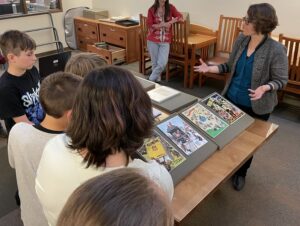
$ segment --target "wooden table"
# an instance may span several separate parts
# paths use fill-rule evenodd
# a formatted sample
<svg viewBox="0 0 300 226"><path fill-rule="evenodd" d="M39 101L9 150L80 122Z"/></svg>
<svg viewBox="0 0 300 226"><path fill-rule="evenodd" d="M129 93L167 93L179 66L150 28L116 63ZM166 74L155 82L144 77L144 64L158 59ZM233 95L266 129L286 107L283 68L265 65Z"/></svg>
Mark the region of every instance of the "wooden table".
<svg viewBox="0 0 300 226"><path fill-rule="evenodd" d="M220 186L224 182L233 175L236 170L252 156L255 151L269 138L273 135L278 128L278 125L272 123L259 120L256 120L248 129L243 132L230 143L220 150L216 152L176 186L174 196L172 201L172 205L176 221L178 224L198 205L210 194Z"/></svg>
<svg viewBox="0 0 300 226"><path fill-rule="evenodd" d="M216 38L215 36L200 34L190 34L188 37L188 45L191 50L191 55L190 64L191 68L190 69L189 84L189 88L191 88L193 87L194 77L194 72L193 68L197 62L196 61L196 49L208 48L210 45L215 44L217 39Z"/></svg>

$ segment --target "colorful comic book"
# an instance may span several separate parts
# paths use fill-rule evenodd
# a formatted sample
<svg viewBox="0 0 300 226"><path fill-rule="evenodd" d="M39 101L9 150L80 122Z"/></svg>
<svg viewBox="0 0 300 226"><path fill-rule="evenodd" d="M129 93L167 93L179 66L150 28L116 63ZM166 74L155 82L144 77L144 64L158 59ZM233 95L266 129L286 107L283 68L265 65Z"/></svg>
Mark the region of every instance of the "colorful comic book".
<svg viewBox="0 0 300 226"><path fill-rule="evenodd" d="M216 112L219 116L220 117L227 121L230 124L232 124L244 115L245 113L237 107L235 106L227 100L222 96L216 93L214 93L206 99L204 101L205 104L210 108Z"/></svg>
<svg viewBox="0 0 300 226"><path fill-rule="evenodd" d="M163 138L159 136L157 132L154 132L153 136L150 138L145 140L143 146L137 151L147 160L155 160L159 163L165 166L165 168L169 171L173 170L183 162L187 159L170 144Z"/></svg>
<svg viewBox="0 0 300 226"><path fill-rule="evenodd" d="M226 129L229 125L224 121L215 115L203 106L201 104L197 103L183 112L181 113L187 118L194 124L200 128L210 136L213 138L217 137L220 133Z"/></svg>
<svg viewBox="0 0 300 226"><path fill-rule="evenodd" d="M186 155L189 155L196 151L200 148L205 144L207 143L207 140L202 136L185 121L180 117L177 115L157 125L158 128L167 136L171 139L173 143L177 145Z"/></svg>

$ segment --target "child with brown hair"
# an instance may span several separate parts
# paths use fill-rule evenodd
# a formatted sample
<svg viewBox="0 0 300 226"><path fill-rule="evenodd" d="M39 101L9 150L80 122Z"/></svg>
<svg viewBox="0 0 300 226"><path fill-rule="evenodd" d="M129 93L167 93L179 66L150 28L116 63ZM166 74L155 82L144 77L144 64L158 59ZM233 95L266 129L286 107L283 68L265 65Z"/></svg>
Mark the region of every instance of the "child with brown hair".
<svg viewBox="0 0 300 226"><path fill-rule="evenodd" d="M174 226L174 220L170 201L158 186L148 178L143 175L141 170L125 168L112 171L89 180L76 189L69 198L60 215L57 226L64 226L68 225L77 226L94 226L98 225L105 226L157 226ZM119 209L116 211L116 206Z"/></svg>
<svg viewBox="0 0 300 226"><path fill-rule="evenodd" d="M41 86L39 95L41 104L46 114L44 120L38 125L31 125L27 123L21 122L13 126L9 135L8 144L8 152L9 162L12 168L15 168L20 199L21 199L21 216L24 226L46 226L47 224L42 208L39 202L34 189L36 173L45 144L53 137L64 132L68 123L68 115L70 112L76 95L75 94L82 79L81 77L69 73L57 72L45 78Z"/></svg>
<svg viewBox="0 0 300 226"><path fill-rule="evenodd" d="M40 77L37 69L33 66L36 61L36 57L34 52L36 47L36 44L34 40L26 34L17 30L11 30L2 34L0 38L0 48L8 64L8 68L0 78L0 118L4 119L8 134L14 124L18 122L26 122L32 124L38 124L44 119L44 113L40 104L38 97L40 86Z"/></svg>
<svg viewBox="0 0 300 226"><path fill-rule="evenodd" d="M154 123L151 100L138 81L130 71L114 66L107 66L92 71L84 78L82 83L78 90L72 113L66 134L59 135L50 140L45 147L37 173L36 182L36 191L50 225L56 225L58 217L67 199L78 186L91 178L119 168L127 167L132 168L137 168L144 172L146 176L157 183L171 199L173 195L174 190L172 178L166 169L155 161L145 162L139 159L132 158L138 148L142 146L144 139L151 136Z"/></svg>

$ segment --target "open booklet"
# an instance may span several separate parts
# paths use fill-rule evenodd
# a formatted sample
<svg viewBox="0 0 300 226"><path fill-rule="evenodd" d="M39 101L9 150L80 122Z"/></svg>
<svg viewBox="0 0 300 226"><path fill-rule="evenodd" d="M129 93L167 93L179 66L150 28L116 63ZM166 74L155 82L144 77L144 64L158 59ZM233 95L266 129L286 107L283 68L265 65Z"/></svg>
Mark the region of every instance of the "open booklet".
<svg viewBox="0 0 300 226"><path fill-rule="evenodd" d="M160 103L173 97L181 93L180 92L180 91L164 86L161 86L159 87L147 92L151 99L152 100L158 103Z"/></svg>

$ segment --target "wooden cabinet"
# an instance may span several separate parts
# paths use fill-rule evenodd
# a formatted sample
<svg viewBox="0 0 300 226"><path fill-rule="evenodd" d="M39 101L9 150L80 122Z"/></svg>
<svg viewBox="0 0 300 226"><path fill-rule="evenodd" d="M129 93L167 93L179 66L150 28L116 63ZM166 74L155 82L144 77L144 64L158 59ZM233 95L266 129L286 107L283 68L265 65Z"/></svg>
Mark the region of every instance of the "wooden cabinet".
<svg viewBox="0 0 300 226"><path fill-rule="evenodd" d="M98 25L95 21L89 20L79 20L75 19L74 21L76 34L76 39L77 45L80 50L85 51L87 50L87 45L89 44L93 44L100 41L99 34L99 29Z"/></svg>
<svg viewBox="0 0 300 226"><path fill-rule="evenodd" d="M87 44L93 44L96 42L102 41L125 49L125 59L126 63L134 62L138 60L139 45L138 38L140 27L139 25L127 27L121 26L113 23L103 22L98 20L94 20L81 17L76 17L74 21L75 21L75 25L77 45L79 49L83 51L87 51Z"/></svg>

